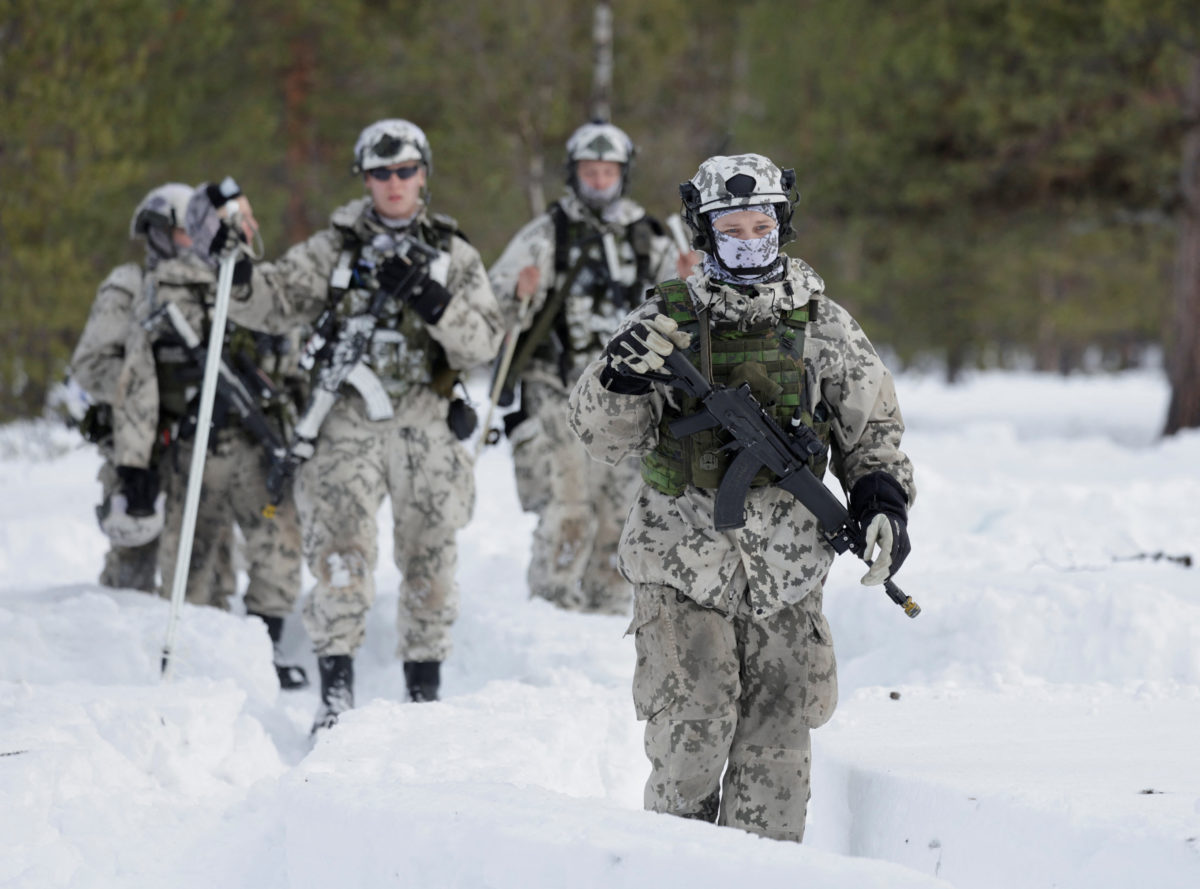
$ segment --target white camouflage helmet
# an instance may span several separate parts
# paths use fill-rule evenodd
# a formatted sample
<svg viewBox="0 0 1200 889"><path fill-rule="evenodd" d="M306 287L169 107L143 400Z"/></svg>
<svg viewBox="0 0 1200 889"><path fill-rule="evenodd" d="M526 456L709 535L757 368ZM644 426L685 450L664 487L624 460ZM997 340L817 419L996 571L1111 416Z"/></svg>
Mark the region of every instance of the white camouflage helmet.
<svg viewBox="0 0 1200 889"><path fill-rule="evenodd" d="M432 175L432 155L428 140L421 128L404 119L384 119L371 124L360 133L354 148L354 163L352 169L356 175L374 168L389 166L411 160L418 160L424 165L427 175Z"/></svg>
<svg viewBox="0 0 1200 889"><path fill-rule="evenodd" d="M679 185L683 204L683 217L696 236L694 246L706 251L711 249L711 227L705 215L714 211L756 205L773 205L779 220L780 244L786 243L794 234L791 222L794 206L799 196L794 192L795 174L793 169L781 169L765 156L751 153L731 156L714 156L704 161L692 179Z"/></svg>
<svg viewBox="0 0 1200 889"><path fill-rule="evenodd" d="M193 193L193 186L172 182L156 187L146 194L136 208L130 222L130 238L135 239L146 236L149 228L153 226L164 227L168 229L183 228L187 205Z"/></svg>
<svg viewBox="0 0 1200 889"><path fill-rule="evenodd" d="M627 166L636 152L632 141L626 133L611 123L597 122L590 122L578 128L568 139L566 145L568 163L585 160L613 161Z"/></svg>

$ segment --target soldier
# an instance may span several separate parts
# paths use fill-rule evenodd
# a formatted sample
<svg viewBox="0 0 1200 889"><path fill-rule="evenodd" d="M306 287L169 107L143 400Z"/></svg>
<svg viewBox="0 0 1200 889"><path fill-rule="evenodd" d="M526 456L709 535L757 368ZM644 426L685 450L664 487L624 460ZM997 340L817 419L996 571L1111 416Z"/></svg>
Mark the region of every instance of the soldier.
<svg viewBox="0 0 1200 889"><path fill-rule="evenodd" d="M125 497L119 493L117 471L112 459L112 403L124 356L125 340L132 316L142 300L146 275L162 260L172 258L191 244L184 227L184 216L193 188L182 183L167 183L151 190L139 203L130 222L130 239L145 241L144 264L129 262L114 268L100 286L70 364L70 376L86 393L90 403L80 425L84 435L99 447L103 460L98 476L102 489L102 501L96 512L111 543L99 581L104 586L155 591L159 535L162 525L161 509L144 516L129 516ZM234 586L229 536L224 535L222 555L215 564L216 583L231 592Z"/></svg>
<svg viewBox="0 0 1200 889"><path fill-rule="evenodd" d="M539 514L527 577L530 593L570 610L616 614L626 613L632 591L615 567L617 544L637 479L637 462L631 459L611 467L592 460L567 429L567 395L582 371L598 355L626 313L641 301L647 286L688 271L695 255L681 256L658 222L626 196L635 149L627 134L610 123L589 123L577 129L567 142L567 192L545 212L520 230L488 273L493 287L505 308L509 328L520 318L522 330L504 388L509 394L519 381L521 405L504 419L511 443L518 491L523 510Z"/></svg>
<svg viewBox="0 0 1200 889"><path fill-rule="evenodd" d="M177 257L160 262L153 272L150 297L129 331L114 407L115 458L131 514L145 509L161 485L166 500L164 529L159 558L165 596L173 587L203 369L203 348L189 349L187 333L174 321L170 309L177 309L187 327L206 345L217 288L217 270L222 243L232 237L218 217L217 206L242 200L247 237L258 230L247 204L230 180L227 195L211 184L196 188L187 205L186 228L193 245ZM293 689L308 685L303 668L280 663L279 648L285 617L292 612L300 586L300 532L293 501L286 497L268 518L263 512L268 503L264 443L251 434L251 421L238 415L228 398L216 398L188 572L186 601L227 609L231 591L210 583L220 541L236 521L244 536L249 583L243 600L248 614L263 619L276 650L276 669L282 688ZM281 440L286 436L289 408L284 389L286 377L297 356L286 340L227 325L223 359L234 374L249 382L260 412ZM252 282L250 260L242 258L234 275L235 290L264 285L260 275ZM164 442L167 450L154 469L150 455Z"/></svg>
<svg viewBox="0 0 1200 889"><path fill-rule="evenodd" d="M471 518L475 490L471 457L460 441L474 431L465 405L453 396L458 373L494 357L502 334L501 316L479 255L460 234L453 219L428 212L426 181L432 170L431 148L422 129L403 119L385 119L364 128L354 148L353 172L361 175L368 195L333 211L330 227L291 248L274 266L274 300L256 290L244 304L234 299L233 316L250 325L308 324L317 330L305 354L314 360L314 400L297 426L296 456L308 458L298 469L295 489L303 529L304 553L317 584L303 604L304 620L318 657L323 697L312 731L333 726L341 712L353 706L353 657L363 641L367 612L373 601L378 532L375 519L384 496L391 496L396 562L402 574L397 624L408 693L413 702L437 700L441 665L451 650L450 630L458 609L456 532Z"/></svg>
<svg viewBox="0 0 1200 889"><path fill-rule="evenodd" d="M697 407L656 372L677 348L712 382L749 387L784 427L796 416L833 449L833 469L849 493L850 511L863 531L868 554L879 549L863 584L880 584L899 568L909 550L905 516L915 494L910 461L899 449L903 426L891 376L854 318L824 294L824 283L810 266L779 251L792 235L794 173L757 154L709 158L682 188L685 218L704 257L689 279L660 285L644 306L631 315L572 391L570 421L594 457L615 462L631 451L642 455L642 483L619 547L622 571L635 586L633 622L637 653L633 694L638 717L646 721L645 750L652 766L644 797L646 809L733 825L774 839L802 840L810 781L810 730L827 722L836 704L836 671L829 626L822 612L822 587L834 554L808 511L763 473L745 500L746 524L739 530L715 531L713 494L731 460L720 434L711 430L690 435L686 444L673 436L668 424ZM825 470L827 450L812 465L819 478Z"/></svg>

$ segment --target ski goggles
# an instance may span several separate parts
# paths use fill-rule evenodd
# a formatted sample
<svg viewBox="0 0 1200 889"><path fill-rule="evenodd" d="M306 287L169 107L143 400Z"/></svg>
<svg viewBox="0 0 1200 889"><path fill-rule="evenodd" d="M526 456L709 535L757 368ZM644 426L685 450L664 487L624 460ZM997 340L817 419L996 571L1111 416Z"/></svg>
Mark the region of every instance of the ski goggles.
<svg viewBox="0 0 1200 889"><path fill-rule="evenodd" d="M403 181L411 178L416 175L421 168L421 164L418 163L394 169L390 169L386 167L378 167L370 169L366 171L367 175L380 182L386 182L390 180L393 174Z"/></svg>

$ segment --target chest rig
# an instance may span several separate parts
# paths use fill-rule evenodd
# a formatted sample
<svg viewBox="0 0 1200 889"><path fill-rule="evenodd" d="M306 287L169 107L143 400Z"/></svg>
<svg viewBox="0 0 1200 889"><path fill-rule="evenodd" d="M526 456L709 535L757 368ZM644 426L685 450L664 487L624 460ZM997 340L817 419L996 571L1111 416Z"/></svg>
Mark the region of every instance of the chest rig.
<svg viewBox="0 0 1200 889"><path fill-rule="evenodd" d="M414 311L408 310L401 300L388 300L385 314L376 324L363 360L378 377L389 395L400 396L418 384L430 386L443 397L450 398L457 375L449 368L444 349L430 334L426 325ZM364 241L362 233L352 230L343 230L342 248L329 278L328 303L342 319L365 313L374 295L361 285L360 268L377 266L386 257L370 242ZM420 240L449 253L453 236L459 233L456 222L449 217L434 213L429 220L415 222L411 233Z"/></svg>
<svg viewBox="0 0 1200 889"><path fill-rule="evenodd" d="M655 219L645 216L625 227L624 235L604 234L586 221L571 219L557 201L547 210L554 228L554 274L558 286L530 327L529 333L537 332L535 358L557 364L565 381L581 355L589 358L603 346L623 316L641 300L642 293L651 282L651 255L653 238L664 231ZM632 280L614 280L612 265L621 266L619 255L626 244L632 250L634 261Z"/></svg>
<svg viewBox="0 0 1200 889"><path fill-rule="evenodd" d="M255 331L227 322L222 352L225 364L246 384L247 391L258 395L259 406L267 416L283 427L289 420L290 405L285 391L288 383L285 373L286 356L292 349L287 337ZM172 434L188 439L193 431L198 396L204 373L203 356L191 353L184 342L174 330L161 328L152 343L158 387L160 431L175 429ZM214 404L212 423L216 430L240 426L239 418L219 395ZM203 308L203 324L199 334L206 345L211 327L210 307L207 302L209 286L188 287L192 299ZM256 379L263 379L268 386L253 385Z"/></svg>
<svg viewBox="0 0 1200 889"><path fill-rule="evenodd" d="M768 322L739 331L734 325L710 325L706 316L696 312L686 282L672 279L653 289L665 313L693 338L684 355L716 385L737 386L747 382L759 403L785 431L797 420L815 431L826 450L812 461L809 468L820 479L827 468L831 424L824 405L810 406L803 352L805 332L811 305L787 312L774 324ZM700 409L697 400L677 392L679 410L667 406L659 425L657 446L642 458L641 476L646 483L668 496L679 496L688 485L706 489L717 489L735 455L725 448L731 437L721 429L704 430L681 439L670 433L669 422ZM759 487L775 482L776 476L764 467L755 477L751 486Z"/></svg>

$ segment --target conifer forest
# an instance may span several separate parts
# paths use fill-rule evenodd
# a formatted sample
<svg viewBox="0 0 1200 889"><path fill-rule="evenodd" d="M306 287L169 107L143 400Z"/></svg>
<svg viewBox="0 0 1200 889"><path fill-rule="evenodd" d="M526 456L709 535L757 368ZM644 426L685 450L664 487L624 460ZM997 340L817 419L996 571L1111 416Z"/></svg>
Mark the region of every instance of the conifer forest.
<svg viewBox="0 0 1200 889"><path fill-rule="evenodd" d="M116 265L141 257L128 232L133 209L149 188L167 181L194 183L234 176L253 202L270 259L326 224L330 211L363 191L350 169L354 139L366 124L383 117L406 117L425 129L433 148L432 208L453 216L490 264L514 232L562 189L564 139L591 116L608 116L638 144L630 193L660 219L678 211L678 187L708 155L757 152L798 173L798 237L787 252L804 258L825 278L828 294L851 310L896 369L927 368L954 379L972 367L1022 367L1060 373L1109 370L1160 361L1173 392L1164 433L1200 425L1200 20L1194 0L785 0L553 0L1 0L0 22L0 422L41 414L49 388L61 380L100 280ZM611 21L611 40L597 38L597 8Z"/></svg>

